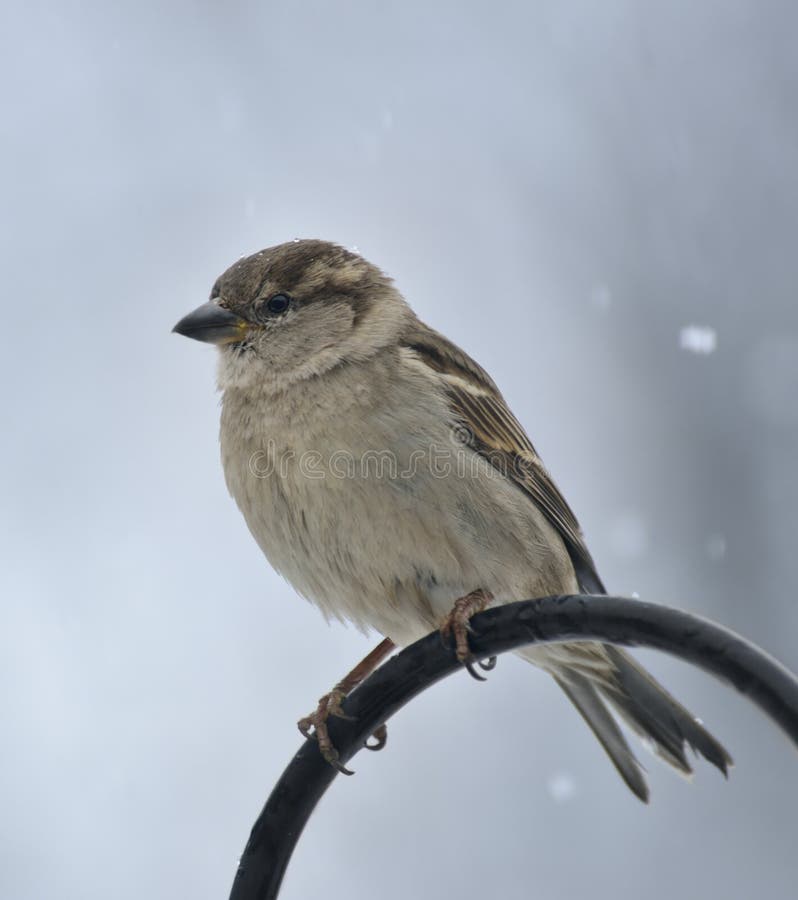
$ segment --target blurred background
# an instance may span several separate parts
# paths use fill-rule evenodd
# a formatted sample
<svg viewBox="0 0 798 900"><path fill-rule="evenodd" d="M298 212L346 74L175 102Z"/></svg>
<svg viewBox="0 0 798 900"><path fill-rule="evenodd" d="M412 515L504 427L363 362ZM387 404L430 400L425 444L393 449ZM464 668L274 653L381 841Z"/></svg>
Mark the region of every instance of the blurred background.
<svg viewBox="0 0 798 900"><path fill-rule="evenodd" d="M1 895L12 900L226 896L251 823L300 740L294 722L378 640L325 621L267 566L224 487L218 456L214 350L169 334L174 321L205 299L216 276L239 256L294 237L324 237L357 249L391 273L420 316L470 351L493 374L581 519L603 578L612 590L690 609L723 621L798 669L795 563L798 519L798 53L798 9L787 0L447 2L86 2L6 2L0 12L3 329L3 434L0 471ZM283 897L637 898L795 896L798 759L788 741L747 702L698 671L651 653L644 659L729 747L737 762L728 784L705 764L688 785L641 750L654 793L647 809L628 792L580 719L546 676L506 657L485 685L454 676L392 720L387 750L355 759L356 778L338 780L313 817L287 874Z"/></svg>

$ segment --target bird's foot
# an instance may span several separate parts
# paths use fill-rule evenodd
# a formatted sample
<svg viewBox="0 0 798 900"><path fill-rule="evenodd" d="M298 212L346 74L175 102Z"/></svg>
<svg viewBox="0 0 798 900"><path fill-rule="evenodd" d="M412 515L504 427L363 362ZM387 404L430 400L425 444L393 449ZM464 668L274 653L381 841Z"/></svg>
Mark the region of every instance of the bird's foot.
<svg viewBox="0 0 798 900"><path fill-rule="evenodd" d="M316 739L323 758L338 771L343 774L350 775L355 773L343 765L340 760L338 751L331 741L326 721L331 715L353 722L353 717L344 713L341 704L346 694L338 684L334 689L320 698L316 710L299 720L297 725L304 737ZM365 748L372 751L382 750L387 742L387 727L383 722L370 736L373 742L366 741Z"/></svg>
<svg viewBox="0 0 798 900"><path fill-rule="evenodd" d="M297 724L300 731L306 738L313 738L317 740L320 751L325 760L342 774L350 775L354 774L352 770L347 769L340 761L338 752L330 739L327 722L331 715L351 721L352 717L344 714L341 704L347 694L337 685L333 690L321 697L316 708L313 712L299 720Z"/></svg>
<svg viewBox="0 0 798 900"><path fill-rule="evenodd" d="M314 712L298 721L298 729L307 738L316 738L322 757L340 773L350 775L354 773L341 763L338 751L330 739L327 723L330 716L351 720L353 718L344 713L341 704L345 697L357 686L388 656L395 646L387 637L373 650L328 693L321 697ZM383 748L387 741L387 729L385 723L377 728L371 736L374 740L373 744L366 742L366 748L375 751Z"/></svg>
<svg viewBox="0 0 798 900"><path fill-rule="evenodd" d="M446 617L440 627L441 636L445 639L454 637L456 654L458 659L465 667L471 676L481 681L487 680L474 669L474 660L468 641L469 622L471 617L477 613L483 611L494 599L492 594L482 589L478 589L456 600L451 611ZM495 667L496 661L494 656L485 661L480 661L476 663L485 671L489 671Z"/></svg>

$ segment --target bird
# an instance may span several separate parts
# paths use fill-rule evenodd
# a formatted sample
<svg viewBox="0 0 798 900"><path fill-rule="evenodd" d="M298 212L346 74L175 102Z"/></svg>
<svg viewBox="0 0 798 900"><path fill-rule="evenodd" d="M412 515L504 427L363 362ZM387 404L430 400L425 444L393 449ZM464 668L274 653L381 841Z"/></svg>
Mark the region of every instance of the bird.
<svg viewBox="0 0 798 900"><path fill-rule="evenodd" d="M552 595L606 593L576 517L490 375L457 345L421 321L390 277L356 251L325 240L303 239L283 243L238 259L215 281L208 301L179 321L173 331L218 347L217 383L221 396L220 446L225 481L253 536L271 566L330 620L342 620L383 635L381 643L298 722L302 734L315 737L326 759L346 774L327 730L328 717L342 714L342 698L397 647L405 646L436 629L453 641L458 658L473 671L468 644L468 619L487 606ZM605 643L581 642L523 648L517 653L552 676L585 721L632 792L645 803L650 796L643 769L619 724L624 723L677 772L692 773L687 747L726 773L733 760L721 743L626 651ZM385 745L385 727L375 731L373 749Z"/></svg>

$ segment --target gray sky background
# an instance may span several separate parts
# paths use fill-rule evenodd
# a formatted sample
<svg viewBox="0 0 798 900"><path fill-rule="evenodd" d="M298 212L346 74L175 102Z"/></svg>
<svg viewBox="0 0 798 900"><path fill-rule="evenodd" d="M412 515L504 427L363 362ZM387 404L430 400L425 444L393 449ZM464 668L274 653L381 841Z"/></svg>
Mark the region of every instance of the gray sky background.
<svg viewBox="0 0 798 900"><path fill-rule="evenodd" d="M479 3L32 2L0 10L4 422L0 459L0 729L0 894L8 900L226 897L250 824L299 740L294 723L376 640L325 622L268 568L224 488L218 457L214 351L169 334L174 321L205 299L216 276L239 256L293 237L323 237L356 247L391 273L421 316L456 340L492 372L580 517L603 578L613 590L696 610L739 630L797 669L795 580L798 437L798 7L778 0L585 0ZM355 759L356 777L338 781L317 810L288 872L283 897L633 898L794 898L798 759L786 740L747 703L697 671L649 653L645 659L730 748L737 764L728 783L703 764L690 785L650 759L653 802L646 809L628 793L581 720L545 676L508 657L483 686L462 675L429 692L392 721L387 751ZM686 326L714 329L716 350L702 354L679 346Z"/></svg>

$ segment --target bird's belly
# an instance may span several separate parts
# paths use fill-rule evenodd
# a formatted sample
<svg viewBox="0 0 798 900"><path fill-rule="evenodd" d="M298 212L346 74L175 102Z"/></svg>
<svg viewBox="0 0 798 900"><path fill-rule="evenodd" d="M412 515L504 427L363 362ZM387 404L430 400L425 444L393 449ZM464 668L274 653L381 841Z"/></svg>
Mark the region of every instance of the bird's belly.
<svg viewBox="0 0 798 900"><path fill-rule="evenodd" d="M373 628L403 646L435 628L457 598L480 587L491 591L498 603L573 589L573 572L561 541L528 498L498 473L490 474L486 467L453 466L444 474L421 459L418 447L394 445L390 452L348 446L341 441L307 446L293 442L291 446L251 447L234 454L222 450L226 479L251 531L272 566L327 616L351 621L362 629Z"/></svg>

